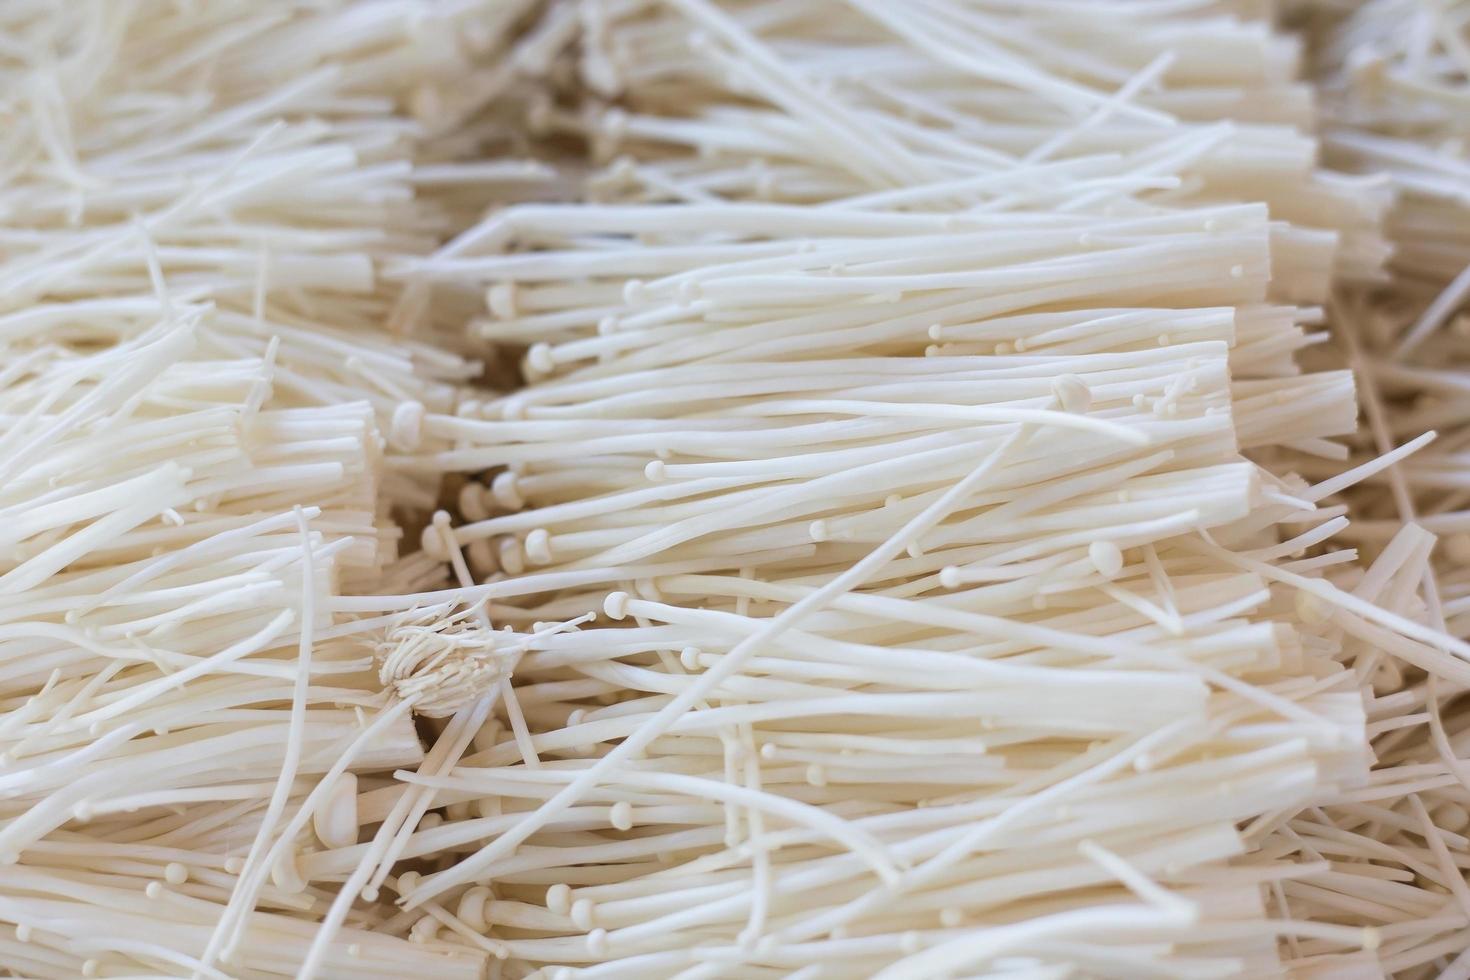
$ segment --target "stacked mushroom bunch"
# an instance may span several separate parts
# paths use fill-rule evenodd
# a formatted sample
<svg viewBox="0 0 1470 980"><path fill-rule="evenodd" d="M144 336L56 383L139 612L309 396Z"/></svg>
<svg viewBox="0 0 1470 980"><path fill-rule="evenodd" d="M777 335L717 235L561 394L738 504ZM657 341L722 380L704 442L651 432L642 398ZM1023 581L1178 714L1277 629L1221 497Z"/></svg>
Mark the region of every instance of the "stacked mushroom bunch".
<svg viewBox="0 0 1470 980"><path fill-rule="evenodd" d="M428 656L446 645L390 644L380 671L371 647L386 625L342 615L333 605L343 592L438 585L443 574L432 561L399 561L399 516L435 505L438 482L385 468L386 443L416 439L419 416L454 410L459 386L481 370L426 292L383 281L378 266L390 256L423 252L471 219L455 202L523 185L540 171L523 164L458 166L445 161L444 130L483 116L477 103L434 98L500 57L525 4L142 4L10 4L0 14L0 118L4 118L0 248L0 607L0 966L19 975L309 975L308 950L332 973L477 977L486 953L471 947L428 949L374 928L381 910L357 910L337 943L318 928L335 893L294 873L298 848L357 840L356 793L426 759L408 709L451 709L507 673L505 646L481 639L446 664Z"/></svg>
<svg viewBox="0 0 1470 980"><path fill-rule="evenodd" d="M1470 682L1454 579L1432 564L1436 530L1457 530L1458 497L1423 495L1455 455L1418 456L1457 403L1436 394L1390 422L1385 407L1414 386L1459 391L1449 372L1316 370L1334 288L1349 288L1371 324L1341 336L1357 366L1395 336L1417 357L1455 358L1451 288L1406 335L1364 292L1384 282L1395 184L1412 192L1391 220L1400 281L1418 243L1445 255L1413 178L1348 155L1354 132L1418 140L1453 125L1462 20L1413 18L1391 54L1334 82L1331 145L1361 176L1322 170L1296 51L1252 0L801 0L462 0L198 5L17 3L0 10L0 216L0 968L25 976L699 977L956 976L1467 976L1470 721L1451 699ZM1404 134L1354 101L1365 78L1413 105ZM1339 53L1397 6L1375 2L1340 30ZM1375 451L1354 441L1361 390Z"/></svg>
<svg viewBox="0 0 1470 980"><path fill-rule="evenodd" d="M1354 592L1458 637L1467 634L1466 518L1461 459L1464 450L1463 305L1470 279L1462 272L1470 258L1464 228L1468 184L1464 158L1465 12L1454 5L1389 2L1348 5L1315 2L1298 5L1311 25L1322 107L1324 149L1329 162L1364 173L1382 174L1397 194L1385 225L1395 248L1384 283L1348 285L1338 292L1332 317L1337 349L1358 377L1365 427L1352 459L1365 460L1432 427L1442 434L1435 444L1371 478L1350 496L1353 520L1344 535L1376 558ZM1380 714L1369 720L1376 765L1371 784L1288 819L1266 853L1295 855L1325 867L1324 875L1285 884L1279 896L1293 915L1374 926L1384 939L1377 963L1324 958L1320 975L1337 976L1357 968L1407 977L1470 977L1470 892L1463 880L1468 772L1462 762L1470 730L1461 698L1465 681L1441 666L1364 647L1355 652L1355 670L1376 689ZM1323 465L1308 462L1303 471L1325 476Z"/></svg>
<svg viewBox="0 0 1470 980"><path fill-rule="evenodd" d="M1446 540L1435 557L1444 618L1455 635L1470 635L1470 507L1464 470L1467 441L1464 367L1470 360L1470 321L1464 312L1470 289L1470 167L1466 148L1470 119L1465 102L1470 85L1470 16L1461 5L1398 0L1375 0L1343 12L1311 3L1326 152L1336 166L1386 175L1398 196L1385 225L1395 247L1386 289L1352 290L1340 300L1340 332L1355 371L1364 380L1373 429L1363 455L1431 428L1441 432L1437 445L1393 473L1382 476L1357 502L1363 519L1353 533L1375 550L1393 536L1402 521L1413 520Z"/></svg>
<svg viewBox="0 0 1470 980"><path fill-rule="evenodd" d="M1290 46L1258 22L1135 4L1029 7L936 0L907 5L680 1L563 7L581 33L569 51L590 95L532 109L539 132L582 139L610 166L587 182L583 204L509 207L398 273L487 291L477 335L525 352L526 389L423 421L423 433L452 448L391 457L403 468L483 474L459 493L460 527L443 516L424 533L425 552L451 561L495 619L526 629L600 611L602 627L549 637L518 664L513 705L444 776L404 778L459 818L411 836L403 853L435 861L399 891L407 911L446 905L502 943L511 975L696 976L1060 974L1258 976L1375 960L1385 934L1330 912L1292 919L1276 897L1335 869L1279 842L1304 806L1400 786L1370 775L1365 725L1406 726L1403 698L1378 701L1371 680L1404 660L1463 682L1468 647L1425 625L1411 592L1428 556L1415 538L1366 573L1330 541L1347 523L1335 494L1390 467L1422 442L1313 483L1285 467L1304 454L1340 462L1356 416L1350 376L1298 369L1334 277L1367 282L1380 274L1383 184L1318 171ZM319 872L347 876L372 857L361 845L312 855Z"/></svg>

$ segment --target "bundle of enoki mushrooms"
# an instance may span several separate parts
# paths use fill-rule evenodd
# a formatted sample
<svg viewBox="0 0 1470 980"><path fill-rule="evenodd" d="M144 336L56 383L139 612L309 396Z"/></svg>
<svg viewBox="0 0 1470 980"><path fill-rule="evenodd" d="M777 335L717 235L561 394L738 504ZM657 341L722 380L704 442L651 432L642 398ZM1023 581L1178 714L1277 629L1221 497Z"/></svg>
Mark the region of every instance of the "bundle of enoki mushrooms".
<svg viewBox="0 0 1470 980"><path fill-rule="evenodd" d="M1314 52L1250 0L17 0L0 9L0 971L15 977L674 978L1470 978L1470 548L1464 426L1470 194L1460 138L1470 91L1470 7L1427 0L1295 4Z"/></svg>

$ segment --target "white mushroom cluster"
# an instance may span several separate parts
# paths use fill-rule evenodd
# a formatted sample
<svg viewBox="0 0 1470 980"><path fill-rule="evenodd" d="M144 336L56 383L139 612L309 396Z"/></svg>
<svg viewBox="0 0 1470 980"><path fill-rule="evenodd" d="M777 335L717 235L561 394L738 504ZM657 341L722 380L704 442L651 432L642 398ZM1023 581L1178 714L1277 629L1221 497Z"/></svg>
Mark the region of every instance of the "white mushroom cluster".
<svg viewBox="0 0 1470 980"><path fill-rule="evenodd" d="M1426 0L1298 0L1280 25L1261 0L138 0L0 4L0 975L608 980L726 978L1470 978L1470 477L1466 476L1470 7Z"/></svg>

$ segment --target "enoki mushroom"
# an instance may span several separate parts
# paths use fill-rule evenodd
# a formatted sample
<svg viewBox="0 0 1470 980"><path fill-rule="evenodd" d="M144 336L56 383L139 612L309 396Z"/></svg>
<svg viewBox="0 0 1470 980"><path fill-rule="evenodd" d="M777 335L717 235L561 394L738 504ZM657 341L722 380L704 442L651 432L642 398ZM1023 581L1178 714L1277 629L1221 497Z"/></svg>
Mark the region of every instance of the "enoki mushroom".
<svg viewBox="0 0 1470 980"><path fill-rule="evenodd" d="M1286 33L1248 0L911 0L405 0L196 4L143 1L0 6L0 972L13 976L592 978L841 977L1470 977L1470 589L1464 429L1465 125L1470 19L1455 3L1293 1Z"/></svg>

